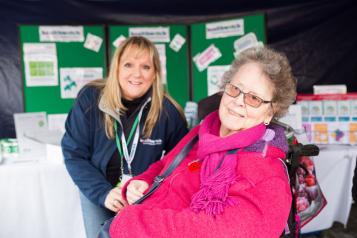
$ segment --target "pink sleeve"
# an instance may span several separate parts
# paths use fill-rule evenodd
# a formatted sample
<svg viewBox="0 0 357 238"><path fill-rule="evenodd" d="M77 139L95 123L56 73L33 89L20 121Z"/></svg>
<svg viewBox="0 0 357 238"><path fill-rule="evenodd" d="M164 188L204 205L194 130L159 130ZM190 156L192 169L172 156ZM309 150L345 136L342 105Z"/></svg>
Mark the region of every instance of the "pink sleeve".
<svg viewBox="0 0 357 238"><path fill-rule="evenodd" d="M202 212L197 214L193 212L188 208L179 211L170 209L153 208L142 205L129 206L125 208L117 215L110 228L110 234L112 238L153 237L187 238L194 237L248 237L272 238L280 236L285 226L289 214L291 202L291 194L287 181L279 177L270 177L247 189L231 189L230 194L237 202L237 205L226 207L224 213L215 217L209 216Z"/></svg>

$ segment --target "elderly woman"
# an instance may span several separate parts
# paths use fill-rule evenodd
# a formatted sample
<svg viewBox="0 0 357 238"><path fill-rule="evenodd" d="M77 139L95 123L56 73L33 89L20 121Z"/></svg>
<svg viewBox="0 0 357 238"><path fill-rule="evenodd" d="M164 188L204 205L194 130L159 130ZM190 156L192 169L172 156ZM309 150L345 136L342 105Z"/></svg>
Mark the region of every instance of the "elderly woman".
<svg viewBox="0 0 357 238"><path fill-rule="evenodd" d="M152 183L156 175L161 174L168 166L173 159L191 139L198 136L198 140L180 164L155 192L140 205L127 206L117 215L110 227L111 237L171 237L279 237L283 232L289 213L292 199L288 179L283 162L288 146L283 129L269 124L273 118L282 116L287 110L290 104L294 102L296 94L296 85L287 58L271 49L261 47L246 50L235 59L229 71L224 74L224 92L218 110L208 115L199 126L191 130L168 155L151 166L147 171L127 182L123 189L123 198L131 204L141 197Z"/></svg>

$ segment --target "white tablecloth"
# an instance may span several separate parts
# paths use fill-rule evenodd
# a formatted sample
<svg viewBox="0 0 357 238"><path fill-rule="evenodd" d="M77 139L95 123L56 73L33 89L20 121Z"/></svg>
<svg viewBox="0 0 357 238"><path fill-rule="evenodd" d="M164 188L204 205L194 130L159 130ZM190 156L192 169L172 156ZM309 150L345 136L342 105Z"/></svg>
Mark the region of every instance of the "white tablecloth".
<svg viewBox="0 0 357 238"><path fill-rule="evenodd" d="M25 237L34 238L84 238L85 234L81 211L78 191L68 174L65 168L64 164L60 164L45 162L23 162L19 163L0 165L0 237L9 238Z"/></svg>
<svg viewBox="0 0 357 238"><path fill-rule="evenodd" d="M356 146L339 145L331 145L327 146L320 146L320 155L314 158L316 169L317 178L328 203L318 216L303 227L302 232L304 233L327 229L331 227L334 221L338 221L345 225L346 225L348 220L352 202L352 193L351 193L354 170L356 164L357 148Z"/></svg>
<svg viewBox="0 0 357 238"><path fill-rule="evenodd" d="M21 237L38 238L84 238L85 236L78 191L68 174L63 164L40 162L26 162L21 163L0 165L0 237L13 238ZM303 233L330 228L335 220L347 225L352 199L351 191L352 185L352 179L356 163L357 147L345 146L329 146L321 148L320 155L314 159L317 177L328 203L321 213L311 221L302 229Z"/></svg>

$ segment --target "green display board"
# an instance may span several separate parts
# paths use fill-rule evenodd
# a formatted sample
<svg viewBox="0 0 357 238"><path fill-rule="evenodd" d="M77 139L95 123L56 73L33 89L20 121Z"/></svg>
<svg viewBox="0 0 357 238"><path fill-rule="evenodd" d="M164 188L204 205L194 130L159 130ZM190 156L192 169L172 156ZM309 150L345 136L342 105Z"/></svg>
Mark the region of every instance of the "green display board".
<svg viewBox="0 0 357 238"><path fill-rule="evenodd" d="M193 93L193 100L197 102L202 99L214 93L217 89L220 83L220 75L231 63L235 56L235 52L237 53L248 44L256 41L266 44L265 19L263 14L257 14L234 19L229 19L220 21L194 24L191 27L191 53L192 57Z"/></svg>
<svg viewBox="0 0 357 238"><path fill-rule="evenodd" d="M106 47L105 30L104 26L49 26L27 25L20 25L19 30L21 53L21 58L24 92L24 112L35 112L44 111L49 114L68 113L71 107L79 89L88 81L106 76Z"/></svg>
<svg viewBox="0 0 357 238"><path fill-rule="evenodd" d="M158 45L158 51L161 52L160 56L163 68L163 78L166 78L166 83L165 86L168 93L183 107L189 99L189 69L187 41L187 27L183 25L138 26L139 25L127 26L110 25L109 28L109 47L110 55L112 56L116 48L121 40L133 35L139 35L147 37L156 45ZM177 44L181 41L176 39L184 39L185 43L181 44ZM165 68L166 70L166 77L165 76Z"/></svg>

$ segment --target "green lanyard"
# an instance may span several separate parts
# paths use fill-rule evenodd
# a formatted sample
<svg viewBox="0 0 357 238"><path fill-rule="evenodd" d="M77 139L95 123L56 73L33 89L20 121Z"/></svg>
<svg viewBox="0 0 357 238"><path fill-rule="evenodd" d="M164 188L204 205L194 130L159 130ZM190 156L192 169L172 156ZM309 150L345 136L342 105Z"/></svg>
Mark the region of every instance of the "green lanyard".
<svg viewBox="0 0 357 238"><path fill-rule="evenodd" d="M117 130L118 124L117 126L117 122L115 119L114 127L115 131L116 143L121 160L122 159L124 155L123 156L122 147L122 143L120 141ZM131 141L135 130L138 125L139 121L139 113L136 118L130 131L130 133L128 139L128 145L129 145ZM124 132L125 131L121 132L124 133Z"/></svg>
<svg viewBox="0 0 357 238"><path fill-rule="evenodd" d="M126 160L128 168L129 176L133 176L131 168L131 164L134 158L136 150L138 145L140 134L140 129L139 125L142 115L143 111L145 107L151 100L151 98L148 98L144 104L142 106L134 122L129 134L128 140L126 140L124 133L123 126L119 117L119 122L122 129L122 132L120 138L122 139L119 139L118 130L118 122L115 120L114 124L116 143L120 158L119 157L121 164L121 176L119 181L121 181L124 175L124 159ZM131 142L132 142L131 149L129 153L128 147Z"/></svg>

